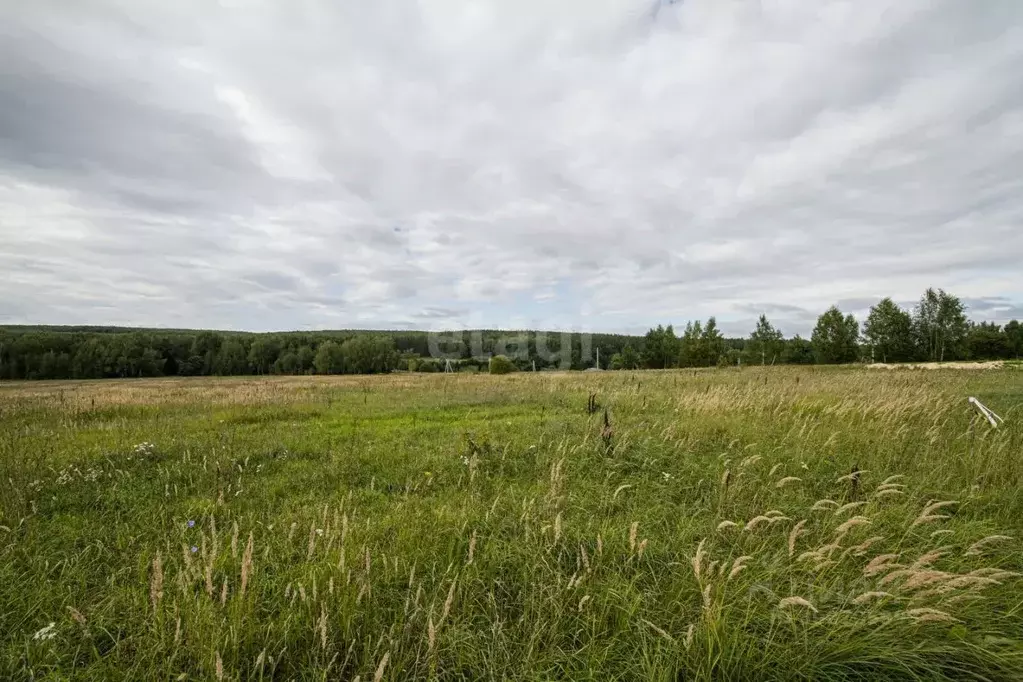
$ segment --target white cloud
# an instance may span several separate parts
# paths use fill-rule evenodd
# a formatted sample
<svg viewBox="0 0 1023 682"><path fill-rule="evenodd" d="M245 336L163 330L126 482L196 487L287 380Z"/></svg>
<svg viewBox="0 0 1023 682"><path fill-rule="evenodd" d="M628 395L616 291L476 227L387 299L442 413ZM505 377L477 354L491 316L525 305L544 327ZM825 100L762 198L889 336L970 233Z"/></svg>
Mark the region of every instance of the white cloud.
<svg viewBox="0 0 1023 682"><path fill-rule="evenodd" d="M687 0L671 3L642 0L325 2L160 3L135 0L53 1L4 9L0 81L0 267L0 321L131 324L259 329L361 326L546 326L635 331L656 324L717 315L729 331L742 332L765 310L789 333L807 333L815 314L839 300L855 312L883 295L910 302L928 286L941 286L976 302L976 316L1003 319L1023 304L1023 95L1016 86L1023 67L1023 7L1011 0L989 0L982 7L953 0Z"/></svg>

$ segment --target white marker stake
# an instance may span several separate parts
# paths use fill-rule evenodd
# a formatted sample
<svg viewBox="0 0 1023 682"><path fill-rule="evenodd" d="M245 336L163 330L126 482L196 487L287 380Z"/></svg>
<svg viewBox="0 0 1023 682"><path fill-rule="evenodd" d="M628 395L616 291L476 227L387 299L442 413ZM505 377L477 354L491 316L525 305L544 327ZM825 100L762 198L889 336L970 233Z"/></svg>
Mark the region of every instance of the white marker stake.
<svg viewBox="0 0 1023 682"><path fill-rule="evenodd" d="M969 397L968 402L974 405L993 427L997 428L999 422L1003 422L1005 420L985 406L978 400L974 397Z"/></svg>

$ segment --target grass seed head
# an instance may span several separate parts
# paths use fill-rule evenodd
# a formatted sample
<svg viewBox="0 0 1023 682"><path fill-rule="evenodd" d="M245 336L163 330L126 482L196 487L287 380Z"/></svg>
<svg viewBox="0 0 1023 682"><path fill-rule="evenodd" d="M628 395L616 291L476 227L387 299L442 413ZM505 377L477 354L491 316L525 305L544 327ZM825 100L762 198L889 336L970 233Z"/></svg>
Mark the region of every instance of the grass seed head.
<svg viewBox="0 0 1023 682"><path fill-rule="evenodd" d="M865 604L880 599L893 598L893 594L882 591L868 591L856 597L852 602L859 605Z"/></svg>
<svg viewBox="0 0 1023 682"><path fill-rule="evenodd" d="M164 577L161 556L158 551L153 560L151 576L150 591L150 597L152 606L155 611L163 597L163 589Z"/></svg>
<svg viewBox="0 0 1023 682"><path fill-rule="evenodd" d="M797 523L790 532L787 545L788 547L788 552L789 558L793 556L797 539L804 533L804 527L807 521L805 518Z"/></svg>
<svg viewBox="0 0 1023 682"><path fill-rule="evenodd" d="M817 609L814 605L804 598L799 596L791 596L781 600L778 605L778 609L786 609L794 607L798 607L805 608L817 614Z"/></svg>

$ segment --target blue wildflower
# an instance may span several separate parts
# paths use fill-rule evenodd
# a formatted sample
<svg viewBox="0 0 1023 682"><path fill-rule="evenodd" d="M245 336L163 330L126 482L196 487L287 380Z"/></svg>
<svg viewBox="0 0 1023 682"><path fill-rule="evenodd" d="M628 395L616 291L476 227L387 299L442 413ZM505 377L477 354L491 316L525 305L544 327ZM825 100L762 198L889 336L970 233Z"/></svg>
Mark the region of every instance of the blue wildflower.
<svg viewBox="0 0 1023 682"><path fill-rule="evenodd" d="M198 547L196 546L192 546L191 548L191 552L193 553L197 553L198 551Z"/></svg>
<svg viewBox="0 0 1023 682"><path fill-rule="evenodd" d="M188 520L187 525L190 529L191 528L195 526L195 521L193 520Z"/></svg>

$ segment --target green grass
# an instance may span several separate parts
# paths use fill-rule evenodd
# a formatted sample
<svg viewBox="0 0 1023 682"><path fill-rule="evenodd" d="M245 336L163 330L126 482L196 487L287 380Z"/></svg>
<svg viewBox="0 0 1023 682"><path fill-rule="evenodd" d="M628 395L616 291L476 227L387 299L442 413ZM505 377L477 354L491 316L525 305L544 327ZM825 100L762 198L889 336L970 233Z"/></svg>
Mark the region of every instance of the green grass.
<svg viewBox="0 0 1023 682"><path fill-rule="evenodd" d="M0 385L0 679L151 680L505 679L716 680L1023 679L1023 561L1019 539L1023 534L1023 386L1017 370L877 371L841 368L730 370L585 374L439 375L379 377L69 382ZM965 399L972 394L1007 419L997 431L976 420ZM600 437L605 406L614 430L610 451ZM931 511L934 519L913 523L934 501L956 501ZM863 571L876 556L898 555L875 572ZM585 409L591 391L603 407L591 416ZM855 466L864 471L856 484L843 479ZM857 603L858 596L875 591L889 594Z"/></svg>

